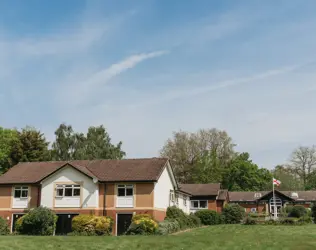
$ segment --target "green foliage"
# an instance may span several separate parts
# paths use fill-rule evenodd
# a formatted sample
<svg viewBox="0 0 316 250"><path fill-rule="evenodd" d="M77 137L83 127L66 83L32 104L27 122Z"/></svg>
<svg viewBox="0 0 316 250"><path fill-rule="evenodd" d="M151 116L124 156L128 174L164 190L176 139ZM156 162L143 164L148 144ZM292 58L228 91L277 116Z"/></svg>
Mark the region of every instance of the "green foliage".
<svg viewBox="0 0 316 250"><path fill-rule="evenodd" d="M105 128L102 125L97 127L90 126L86 135L82 133L77 133L73 131L72 127L65 124L61 124L57 130L55 131L56 139L52 146L52 154L54 160L81 160L104 159L120 159L124 157L126 153L121 150L122 142L120 142L116 145L111 143L111 139Z"/></svg>
<svg viewBox="0 0 316 250"><path fill-rule="evenodd" d="M0 235L6 235L10 233L9 227L7 222L4 218L0 217Z"/></svg>
<svg viewBox="0 0 316 250"><path fill-rule="evenodd" d="M201 226L202 222L201 222L200 218L193 213L192 212L189 216L189 220L190 219L193 226L193 227L197 227Z"/></svg>
<svg viewBox="0 0 316 250"><path fill-rule="evenodd" d="M194 216L185 214L182 210L174 206L170 207L168 207L166 214L166 218L167 220L171 219L173 220L177 220L180 226L180 229L183 230L188 228L192 228L197 227L200 225L199 219L198 221Z"/></svg>
<svg viewBox="0 0 316 250"><path fill-rule="evenodd" d="M205 225L212 225L221 224L221 220L220 213L219 215L216 211L208 210L200 210L196 212L195 215L200 218L202 224Z"/></svg>
<svg viewBox="0 0 316 250"><path fill-rule="evenodd" d="M269 170L262 168L260 168L249 159L249 153L241 153L230 162L223 173L223 179L222 183L223 187L231 191L256 191L265 190L270 183L272 178L272 176Z"/></svg>
<svg viewBox="0 0 316 250"><path fill-rule="evenodd" d="M14 145L15 145L19 142L18 131L14 129L7 129L0 127L0 174L5 172L6 171L16 163L13 158L14 155L12 151Z"/></svg>
<svg viewBox="0 0 316 250"><path fill-rule="evenodd" d="M227 204L223 209L222 214L224 217L225 223L228 224L237 224L241 223L242 219L245 217L245 213L244 208L243 208L237 204Z"/></svg>
<svg viewBox="0 0 316 250"><path fill-rule="evenodd" d="M75 234L92 235L111 235L113 225L113 221L112 218L104 216L84 215L77 215L79 216L75 216L72 220L72 229Z"/></svg>
<svg viewBox="0 0 316 250"><path fill-rule="evenodd" d="M247 216L243 221L242 224L245 225L256 225L257 223L257 221L253 218L251 216Z"/></svg>
<svg viewBox="0 0 316 250"><path fill-rule="evenodd" d="M292 217L299 218L303 216L307 213L306 208L303 206L294 206L289 213L289 217Z"/></svg>
<svg viewBox="0 0 316 250"><path fill-rule="evenodd" d="M309 224L313 222L313 219L310 215L306 214L304 215L301 217L300 217L298 221L302 223Z"/></svg>
<svg viewBox="0 0 316 250"><path fill-rule="evenodd" d="M266 216L266 214L264 213L249 213L248 216L252 218L265 218Z"/></svg>
<svg viewBox="0 0 316 250"><path fill-rule="evenodd" d="M316 225L316 203L313 203L311 207L311 215L313 219L313 221Z"/></svg>
<svg viewBox="0 0 316 250"><path fill-rule="evenodd" d="M42 207L38 207L31 210L25 215L23 217L19 218L16 224L16 230L19 234L34 235L53 235L55 230L55 226L57 221L57 217L53 211L47 208Z"/></svg>
<svg viewBox="0 0 316 250"><path fill-rule="evenodd" d="M128 235L148 235L155 234L158 228L158 224L154 220L147 216L142 216L144 217L138 217L137 219L133 219L131 224L126 233Z"/></svg>
<svg viewBox="0 0 316 250"><path fill-rule="evenodd" d="M133 214L132 221L134 221L145 218L152 219L153 219L151 215L149 214L135 214L134 216Z"/></svg>
<svg viewBox="0 0 316 250"><path fill-rule="evenodd" d="M168 219L170 220L165 220L161 222L159 222L158 227L157 234L161 235L165 235L173 233L180 231L180 225L178 221L174 219Z"/></svg>

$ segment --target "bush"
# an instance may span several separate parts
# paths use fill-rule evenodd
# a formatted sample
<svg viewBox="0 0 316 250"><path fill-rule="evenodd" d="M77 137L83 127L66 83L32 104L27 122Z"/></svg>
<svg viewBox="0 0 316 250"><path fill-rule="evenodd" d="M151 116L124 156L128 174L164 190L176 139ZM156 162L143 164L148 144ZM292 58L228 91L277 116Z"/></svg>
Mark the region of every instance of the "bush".
<svg viewBox="0 0 316 250"><path fill-rule="evenodd" d="M4 218L0 217L0 235L6 235L10 233L9 227L7 222Z"/></svg>
<svg viewBox="0 0 316 250"><path fill-rule="evenodd" d="M292 217L299 218L305 215L307 212L305 208L306 207L300 206L294 206L289 213L289 217Z"/></svg>
<svg viewBox="0 0 316 250"><path fill-rule="evenodd" d="M225 206L222 212L222 214L224 217L225 223L228 224L237 224L241 223L242 219L244 218L245 214L244 208L243 208L237 204L229 204Z"/></svg>
<svg viewBox="0 0 316 250"><path fill-rule="evenodd" d="M209 210L200 210L195 213L196 216L200 218L202 224L205 225L214 225L219 224L221 223L221 219L219 214L215 211Z"/></svg>
<svg viewBox="0 0 316 250"><path fill-rule="evenodd" d="M180 231L180 226L177 220L173 220L169 219L171 220L165 220L159 223L158 226L157 234L162 235L166 235Z"/></svg>
<svg viewBox="0 0 316 250"><path fill-rule="evenodd" d="M257 221L249 216L248 216L243 220L242 224L245 225L256 225L257 223Z"/></svg>
<svg viewBox="0 0 316 250"><path fill-rule="evenodd" d="M264 213L250 213L247 215L253 218L265 218L266 216L266 214Z"/></svg>
<svg viewBox="0 0 316 250"><path fill-rule="evenodd" d="M186 214L180 209L174 206L170 207L168 207L166 214L166 218L167 220L172 219L177 220L180 226L181 231L182 230L184 229L197 227L200 225L195 223L199 222L191 216Z"/></svg>
<svg viewBox="0 0 316 250"><path fill-rule="evenodd" d="M313 222L313 221L312 217L307 214L303 215L305 216L300 217L298 221L305 224L309 224Z"/></svg>
<svg viewBox="0 0 316 250"><path fill-rule="evenodd" d="M142 217L140 216L139 215L138 219L133 219L131 224L126 233L128 235L148 235L155 234L157 229L158 229L158 225L154 220L147 216Z"/></svg>
<svg viewBox="0 0 316 250"><path fill-rule="evenodd" d="M19 218L16 224L16 230L19 234L34 235L53 235L54 233L57 220L57 217L53 211L48 208L40 207L31 210L26 214L23 217Z"/></svg>
<svg viewBox="0 0 316 250"><path fill-rule="evenodd" d="M313 203L311 207L311 215L313 219L313 222L316 223L316 203Z"/></svg>
<svg viewBox="0 0 316 250"><path fill-rule="evenodd" d="M93 232L80 232L74 231L69 233L68 232L67 236L96 236L98 235Z"/></svg>
<svg viewBox="0 0 316 250"><path fill-rule="evenodd" d="M189 215L190 221L191 219L192 225L193 227L197 227L201 226L202 223L199 217L192 213Z"/></svg>
<svg viewBox="0 0 316 250"><path fill-rule="evenodd" d="M73 218L72 223L72 229L74 233L86 235L111 235L112 232L113 222L112 218L104 216L84 215L78 215Z"/></svg>
<svg viewBox="0 0 316 250"><path fill-rule="evenodd" d="M149 214L135 214L137 215L133 215L132 220L133 221L134 221L145 218L152 219L153 219L151 215Z"/></svg>

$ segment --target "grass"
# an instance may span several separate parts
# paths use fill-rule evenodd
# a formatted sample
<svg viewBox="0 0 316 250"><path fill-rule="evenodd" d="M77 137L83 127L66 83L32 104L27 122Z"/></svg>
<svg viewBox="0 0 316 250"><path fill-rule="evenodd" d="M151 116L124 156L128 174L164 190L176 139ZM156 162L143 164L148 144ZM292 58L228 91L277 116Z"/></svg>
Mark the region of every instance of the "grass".
<svg viewBox="0 0 316 250"><path fill-rule="evenodd" d="M253 226L237 225L219 225L209 227L196 229L191 231L175 235L165 236L133 236L111 237L63 237L59 236L53 237L11 236L4 236L0 237L0 249L9 250L46 250L50 249L59 250L111 250L116 250L120 249L129 250L158 250L162 249L166 250L205 249L211 249L232 250L237 249L248 250L275 250L286 250L298 249L303 250L316 249L316 225L298 226L269 226L257 225Z"/></svg>

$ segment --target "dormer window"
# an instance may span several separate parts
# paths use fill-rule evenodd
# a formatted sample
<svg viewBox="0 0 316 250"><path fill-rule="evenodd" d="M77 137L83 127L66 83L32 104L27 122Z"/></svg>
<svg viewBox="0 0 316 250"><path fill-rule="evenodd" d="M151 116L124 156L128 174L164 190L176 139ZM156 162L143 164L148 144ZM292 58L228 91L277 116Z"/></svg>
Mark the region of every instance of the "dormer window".
<svg viewBox="0 0 316 250"><path fill-rule="evenodd" d="M255 193L254 197L257 198L261 198L261 193Z"/></svg>
<svg viewBox="0 0 316 250"><path fill-rule="evenodd" d="M298 198L298 193L294 192L292 192L291 195L292 198Z"/></svg>

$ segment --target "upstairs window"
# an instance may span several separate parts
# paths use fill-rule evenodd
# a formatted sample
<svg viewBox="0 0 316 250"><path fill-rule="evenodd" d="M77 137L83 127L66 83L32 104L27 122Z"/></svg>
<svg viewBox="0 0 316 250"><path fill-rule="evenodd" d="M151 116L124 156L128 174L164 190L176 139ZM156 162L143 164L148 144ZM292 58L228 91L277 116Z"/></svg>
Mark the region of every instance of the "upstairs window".
<svg viewBox="0 0 316 250"><path fill-rule="evenodd" d="M255 193L254 197L257 198L261 198L261 193Z"/></svg>
<svg viewBox="0 0 316 250"><path fill-rule="evenodd" d="M56 188L56 197L79 197L80 195L80 185L57 185Z"/></svg>
<svg viewBox="0 0 316 250"><path fill-rule="evenodd" d="M124 197L133 196L133 185L118 185L118 191L117 193L119 197Z"/></svg>
<svg viewBox="0 0 316 250"><path fill-rule="evenodd" d="M14 193L14 198L28 198L28 187L26 186L17 186L16 188L15 186Z"/></svg>

